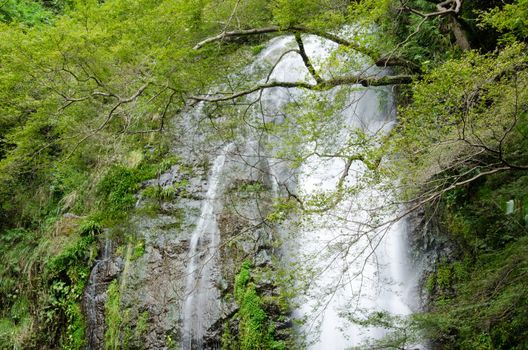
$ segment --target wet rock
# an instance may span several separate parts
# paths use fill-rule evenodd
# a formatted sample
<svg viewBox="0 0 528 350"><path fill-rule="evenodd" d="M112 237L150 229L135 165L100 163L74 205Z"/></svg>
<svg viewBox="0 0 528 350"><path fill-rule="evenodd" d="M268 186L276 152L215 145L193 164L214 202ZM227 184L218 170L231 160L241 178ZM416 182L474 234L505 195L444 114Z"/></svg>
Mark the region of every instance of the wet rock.
<svg viewBox="0 0 528 350"><path fill-rule="evenodd" d="M285 317L285 318L279 321L275 322L275 329L278 330L290 330L293 326L293 322L291 318L289 317Z"/></svg>
<svg viewBox="0 0 528 350"><path fill-rule="evenodd" d="M255 265L258 267L263 267L271 264L271 258L267 250L261 250L257 255L255 258Z"/></svg>
<svg viewBox="0 0 528 350"><path fill-rule="evenodd" d="M114 257L110 262L108 270L108 275L110 279L112 279L116 278L118 274L122 271L123 267L123 258L120 256L116 257Z"/></svg>
<svg viewBox="0 0 528 350"><path fill-rule="evenodd" d="M204 349L221 349L221 343L222 335L224 331L224 327L229 327L235 331L236 331L237 327L234 317L239 310L239 308L235 305L231 305L231 309L225 311L222 316L217 319L211 326L207 331L204 337Z"/></svg>
<svg viewBox="0 0 528 350"><path fill-rule="evenodd" d="M427 208L422 206L408 215L409 234L409 242L411 250L411 258L414 265L420 266L421 275L417 293L421 307L427 309L430 302L430 298L429 293L425 287L426 281L428 276L435 271L437 264L443 261L449 261L459 254L459 249L450 237L447 228L442 224L437 210L431 211Z"/></svg>
<svg viewBox="0 0 528 350"><path fill-rule="evenodd" d="M153 213L145 214L138 213L130 222L126 234L143 243L143 255L137 255L134 244L129 243L121 256L110 259L96 269L100 281L96 306L92 309L96 315L94 336L101 345L104 337L104 307L108 283L118 277L120 289L120 311L123 316L121 328L134 335L131 346L146 349L167 349L171 346L179 348L182 337L182 311L186 297L186 279L188 272L190 241L201 215L207 190L212 181L207 179L207 162L197 158L186 160L193 165L193 175L184 174L177 164L157 178L145 182L143 186L159 186L166 188L185 179L187 183L184 191L170 199L156 202L161 207ZM232 293L234 279L243 261L252 261L257 268L269 268L272 263L272 229L261 224L271 208L271 182L267 175L269 171L267 162L255 154L261 152L259 143L249 142L236 152L228 155L219 191L235 183L251 184L255 187L262 182L262 191L257 193L248 192L241 197L236 191L223 195L214 202L214 215L220 234L219 262L210 281L223 297L218 299L219 316L206 320L211 324L204 336L203 349L220 349L222 333L226 326L236 331L237 325L236 314L238 307L231 298L225 296ZM264 295L277 295L277 290L272 280L259 281L258 287ZM280 337L285 337L291 321L283 319L276 324L277 332L285 332ZM267 306L275 319L279 319L282 311L275 303ZM144 329L140 329L139 321L143 314L148 317ZM152 202L138 198L138 210ZM200 236L199 245L208 246L209 240ZM202 250L196 259L203 259L208 255ZM238 153L251 155L242 161Z"/></svg>
<svg viewBox="0 0 528 350"><path fill-rule="evenodd" d="M151 246L147 254L146 255L148 259L148 263L154 265L159 265L162 261L162 256L159 251L159 250L152 247Z"/></svg>
<svg viewBox="0 0 528 350"><path fill-rule="evenodd" d="M83 302L83 308L87 321L87 347L91 350L99 350L104 348L105 317L105 305L107 298L107 290L109 283L122 271L122 259L113 257L113 246L112 242L108 236L108 232L105 232L105 238L101 243L100 255L96 260L91 272L87 286L84 293Z"/></svg>

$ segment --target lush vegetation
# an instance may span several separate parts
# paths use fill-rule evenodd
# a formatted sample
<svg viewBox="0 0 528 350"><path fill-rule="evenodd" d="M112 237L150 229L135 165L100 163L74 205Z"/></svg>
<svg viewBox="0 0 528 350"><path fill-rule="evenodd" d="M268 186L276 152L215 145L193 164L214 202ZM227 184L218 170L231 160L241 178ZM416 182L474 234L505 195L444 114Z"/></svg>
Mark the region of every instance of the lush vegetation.
<svg viewBox="0 0 528 350"><path fill-rule="evenodd" d="M357 50L404 77L399 93L399 125L388 135L367 140L365 135L357 134L362 154L346 156L364 161L373 171L372 179L399 178L401 200L427 205L440 204L445 229L460 248L459 256L448 257L426 281L432 297L431 309L418 320L430 339L447 348L480 349L522 349L528 347L526 291L528 286L526 251L528 142L528 60L526 47L528 35L528 1L463 1L461 9L440 15L422 16L436 12L437 1L364 0L360 1L287 0L211 1L97 0L5 0L0 3L0 257L0 348L83 348L86 336L81 301L102 230L126 221L133 208L141 183L167 170L177 160L168 156L171 142L185 132L178 127L178 113L207 94L213 84L228 81L234 92L256 85L254 81L233 81L234 74L262 49L262 44L272 36L287 33L313 33L324 36L348 26L349 43L339 48L337 56L354 55ZM226 334L226 342L234 341L244 349L282 348L283 344L272 339L273 332L251 279L250 265L244 265L236 280L234 297L239 306L239 335ZM313 113L303 118L300 137L290 137L289 159L299 162L295 143L317 140L323 130L313 126L330 120L329 102L306 101L314 104ZM114 332L120 317L118 289L112 283L107 308L109 323L108 344L118 344ZM232 137L245 116L237 115L220 123L211 118L219 137ZM201 41L220 33L269 27L273 29L253 35L234 35L193 48ZM177 184L167 191L149 189L145 195L165 199L180 193L185 184ZM328 69L335 73L350 72L356 64L332 58ZM306 64L318 84L314 90L351 82L344 80L324 80ZM515 200L513 213L505 215L508 200ZM229 103L215 106L220 111L231 111ZM259 124L261 131L284 133ZM249 183L246 190L256 192L262 189ZM353 30L358 24L373 31ZM291 201L280 205L291 211ZM381 157L395 160L381 163Z"/></svg>
<svg viewBox="0 0 528 350"><path fill-rule="evenodd" d="M398 165L404 167L396 171L403 180L407 198L425 202L431 216L439 217L443 232L456 247L456 254L446 255L423 285L430 292L429 312L416 316L416 324L438 348L455 349L525 349L528 345L526 334L526 288L528 281L526 274L526 260L522 251L526 249L528 198L526 166L528 162L528 109L526 103L527 85L525 27L527 12L522 0L495 7L493 2L466 3L462 10L466 17L475 19L465 23L469 37L476 50L465 52L428 50L430 57L424 63L424 77L410 89L406 106L401 109L401 119L395 149L403 159ZM511 208L507 209L508 200Z"/></svg>
<svg viewBox="0 0 528 350"><path fill-rule="evenodd" d="M418 320L427 331L430 337L447 348L476 349L525 349L528 343L526 332L527 322L526 288L528 283L526 258L527 236L528 191L526 190L527 176L518 174L502 174L488 177L485 181L451 193L446 197L441 211L445 228L459 248L455 257L441 263L427 281L426 286L431 295L430 313L418 316ZM513 201L512 211L507 211L507 201Z"/></svg>
<svg viewBox="0 0 528 350"><path fill-rule="evenodd" d="M273 349L275 350L286 349L286 345L285 341L276 339L275 334L275 325L271 317L266 310L266 304L274 303L275 301L269 297L263 297L259 295L252 271L252 265L247 261L242 264L240 271L235 279L234 288L234 298L239 307L238 312L233 316L233 320L236 320L236 327L231 329L229 323L225 324L224 331L222 337L222 349L233 349L256 350Z"/></svg>
<svg viewBox="0 0 528 350"><path fill-rule="evenodd" d="M64 348L80 348L84 343L84 318L80 304L92 263L96 255L95 237L100 227L80 222L74 218L63 218L49 229L56 232L54 236L43 238L37 236L38 232L16 229L6 231L2 237L1 248L6 259L1 271L2 283L1 287L3 316L0 338L3 348L9 344L16 348L39 347L41 342L52 343L58 342Z"/></svg>

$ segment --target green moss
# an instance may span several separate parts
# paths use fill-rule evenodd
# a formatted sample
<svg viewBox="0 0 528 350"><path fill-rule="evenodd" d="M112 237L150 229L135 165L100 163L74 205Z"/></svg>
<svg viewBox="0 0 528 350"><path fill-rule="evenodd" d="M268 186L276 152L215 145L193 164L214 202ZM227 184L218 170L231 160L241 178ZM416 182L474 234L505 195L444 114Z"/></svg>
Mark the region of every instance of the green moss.
<svg viewBox="0 0 528 350"><path fill-rule="evenodd" d="M266 190L266 189L265 185L261 182L257 181L253 181L249 182L244 182L239 186L238 190L242 192L251 193L259 193Z"/></svg>
<svg viewBox="0 0 528 350"><path fill-rule="evenodd" d="M167 335L165 339L165 343L168 349L172 350L177 348L177 344L175 340L169 335Z"/></svg>
<svg viewBox="0 0 528 350"><path fill-rule="evenodd" d="M175 208L171 210L171 217L175 219L175 222L171 224L167 224L172 228L176 228L180 229L184 224L186 219L186 209L182 208Z"/></svg>
<svg viewBox="0 0 528 350"><path fill-rule="evenodd" d="M132 253L130 258L132 262L138 259L144 255L145 251L145 242L142 240L140 240L134 245Z"/></svg>
<svg viewBox="0 0 528 350"><path fill-rule="evenodd" d="M144 336L148 330L150 314L147 310L141 311L136 308L123 305L121 293L123 286L118 279L114 279L108 286L106 293L107 298L105 304L105 339L104 343L105 349L134 349L141 348L144 341ZM126 245L127 252L125 259L130 260L137 259L134 255L139 255L138 251L143 249L143 242L139 241L135 246L131 242ZM126 246L122 245L120 251Z"/></svg>
<svg viewBox="0 0 528 350"><path fill-rule="evenodd" d="M222 339L221 337L222 350L223 349L233 349L237 347L236 337L232 334L228 323L227 323L223 325Z"/></svg>
<svg viewBox="0 0 528 350"><path fill-rule="evenodd" d="M258 55L265 47L265 45L261 45L263 44L259 45L256 45L251 47L251 51L253 55Z"/></svg>
<svg viewBox="0 0 528 350"><path fill-rule="evenodd" d="M239 310L236 315L238 322L238 334L232 335L228 327L224 328L222 339L222 348L225 349L239 348L245 350L285 349L285 343L274 339L274 326L264 308L264 304L262 299L257 293L255 284L251 280L251 264L246 260L242 265L240 271L235 278L234 293L235 300L239 306Z"/></svg>
<svg viewBox="0 0 528 350"><path fill-rule="evenodd" d="M251 263L247 261L245 261L242 265L240 271L235 278L234 292L235 300L239 301L242 297L246 286L250 278Z"/></svg>
<svg viewBox="0 0 528 350"><path fill-rule="evenodd" d="M172 200L177 197L186 197L187 193L185 189L189 184L189 182L186 178L180 181L175 183L170 186L165 187L157 185L147 187L141 194L146 198L154 199L162 201L168 201Z"/></svg>
<svg viewBox="0 0 528 350"><path fill-rule="evenodd" d="M147 157L143 158L137 167L129 167L122 165L116 165L111 167L97 186L97 193L100 198L101 206L96 216L99 220L105 223L114 223L115 221L124 219L128 213L134 206L137 200L135 196L139 190L141 183L147 180L155 178L160 174L166 171L174 164L180 160L176 157L168 157L160 159L164 155L150 155ZM186 184L176 184L169 189L153 186L145 190L147 197L153 196L159 199L168 200L179 189Z"/></svg>
<svg viewBox="0 0 528 350"><path fill-rule="evenodd" d="M425 283L425 287L428 293L432 293L434 291L435 287L435 283L436 279L435 278L435 274L433 273L428 276Z"/></svg>
<svg viewBox="0 0 528 350"><path fill-rule="evenodd" d="M436 284L439 288L446 289L450 287L452 282L452 271L450 266L446 265L441 265L443 266L438 267L436 274Z"/></svg>
<svg viewBox="0 0 528 350"><path fill-rule="evenodd" d="M150 316L148 311L143 311L138 317L135 330L134 335L136 339L139 339L145 334L148 329L148 321Z"/></svg>

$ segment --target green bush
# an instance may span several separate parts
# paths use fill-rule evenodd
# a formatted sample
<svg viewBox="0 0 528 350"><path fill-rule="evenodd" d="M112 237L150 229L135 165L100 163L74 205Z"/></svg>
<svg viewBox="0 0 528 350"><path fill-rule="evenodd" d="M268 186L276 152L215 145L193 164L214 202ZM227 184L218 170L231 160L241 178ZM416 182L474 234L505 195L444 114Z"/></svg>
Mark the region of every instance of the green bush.
<svg viewBox="0 0 528 350"><path fill-rule="evenodd" d="M229 329L225 327L222 337L222 348L226 349L239 348L243 350L261 350L274 349L276 350L285 349L285 345L283 341L274 340L274 326L263 307L263 300L257 293L255 285L251 280L251 264L246 260L242 265L240 271L235 278L234 291L235 300L239 306L239 310L235 316L238 320L238 332L235 336L231 335Z"/></svg>
<svg viewBox="0 0 528 350"><path fill-rule="evenodd" d="M20 22L25 24L34 25L38 23L47 22L52 18L52 14L43 7L39 2L30 0L4 0L0 7L0 22Z"/></svg>
<svg viewBox="0 0 528 350"><path fill-rule="evenodd" d="M57 255L50 258L47 262L44 270L46 279L49 286L49 294L48 307L45 314L46 322L55 334L63 334L60 345L65 349L82 349L85 344L85 323L84 316L81 309L81 304L84 291L90 272L91 265L95 256L95 236L89 236L81 237L69 247L65 249ZM60 328L61 323L67 327L64 333Z"/></svg>

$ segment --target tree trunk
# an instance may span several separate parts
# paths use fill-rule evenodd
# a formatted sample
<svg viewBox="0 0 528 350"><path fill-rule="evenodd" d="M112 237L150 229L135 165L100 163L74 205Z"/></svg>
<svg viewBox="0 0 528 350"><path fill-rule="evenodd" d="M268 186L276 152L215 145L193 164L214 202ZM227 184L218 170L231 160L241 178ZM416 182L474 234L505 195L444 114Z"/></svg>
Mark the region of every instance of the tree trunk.
<svg viewBox="0 0 528 350"><path fill-rule="evenodd" d="M448 16L449 23L449 27L454 36L456 44L464 51L471 49L471 45L468 38L468 33L463 27L459 20L453 15Z"/></svg>

